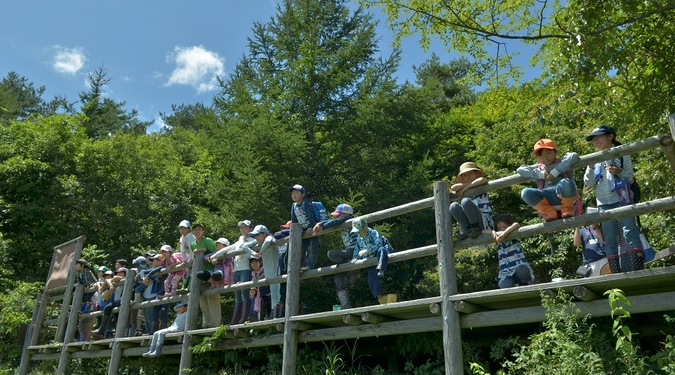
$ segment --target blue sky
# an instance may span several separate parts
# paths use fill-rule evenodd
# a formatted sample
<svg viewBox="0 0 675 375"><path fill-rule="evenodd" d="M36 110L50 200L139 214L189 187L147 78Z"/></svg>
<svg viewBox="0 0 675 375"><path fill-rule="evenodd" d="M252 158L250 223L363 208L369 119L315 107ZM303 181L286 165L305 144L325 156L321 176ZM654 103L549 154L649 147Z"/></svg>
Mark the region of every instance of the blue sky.
<svg viewBox="0 0 675 375"><path fill-rule="evenodd" d="M38 86L46 86L45 99L49 100L55 95L65 95L70 102L78 100L78 93L87 89L86 75L103 65L112 79L106 90L108 96L117 101L126 101L126 109L137 109L141 120L156 121L150 130L156 130L160 125L159 112L171 113L171 104L187 104L199 102L209 105L217 89L215 75L226 78L243 54L247 52L246 38L250 36L254 21L267 22L275 13L277 0L210 0L200 1L146 0L90 1L4 0L3 5L3 20L0 24L0 77L13 70ZM417 38L407 38L402 45L402 61L398 73L399 82L414 81L412 66L421 64L435 52L445 62L460 56L446 52L440 43L434 42L429 51L422 51ZM392 34L387 29L380 9L370 9L380 22L377 32L381 38L380 47L383 56L390 55Z"/></svg>

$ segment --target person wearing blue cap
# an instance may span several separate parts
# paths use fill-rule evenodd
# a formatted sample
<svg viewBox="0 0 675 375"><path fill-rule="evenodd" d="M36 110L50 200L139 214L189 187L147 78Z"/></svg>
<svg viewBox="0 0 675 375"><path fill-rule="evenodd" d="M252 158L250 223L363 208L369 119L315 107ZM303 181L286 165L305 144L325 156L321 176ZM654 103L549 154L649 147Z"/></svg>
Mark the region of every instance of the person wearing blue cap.
<svg viewBox="0 0 675 375"><path fill-rule="evenodd" d="M341 233L344 249L329 250L327 253L328 258L337 264L348 263L353 257L353 251L358 238L358 234L351 231L351 228L346 228ZM317 234L324 230L337 226L353 218L354 210L350 205L343 203L337 206L334 212L331 213L332 219L320 222L315 225L313 229L315 234ZM345 281L348 279L350 283L355 283L359 270L353 270L355 271L338 273L334 277L338 299L342 309L352 308Z"/></svg>
<svg viewBox="0 0 675 375"><path fill-rule="evenodd" d="M599 212L601 212L622 206L633 204L633 196L629 186L634 180L632 160L629 154L621 157L606 160L587 167L584 176L584 184L595 189L595 196ZM625 253L620 257L618 251L619 247L618 220L604 221L601 226L604 237L608 264L612 273L640 270L644 268L644 252L642 243L640 239L640 230L636 223L635 217L621 218L621 225L627 245ZM606 150L622 144L616 140L616 131L608 125L602 125L595 128L586 139L594 145L598 150Z"/></svg>
<svg viewBox="0 0 675 375"><path fill-rule="evenodd" d="M291 194L293 202L291 212L291 219L292 223L300 223L304 234L313 234L313 228L319 220L315 214L314 205L312 201L305 198L306 190L302 185L296 184L288 189ZM314 269L317 261L320 236L306 238L302 240L302 254L301 269Z"/></svg>
<svg viewBox="0 0 675 375"><path fill-rule="evenodd" d="M176 318L171 326L167 328L159 330L153 333L153 336L150 347L148 352L142 354L143 357L156 357L160 355L164 344L166 334L180 332L184 330L186 322L188 305L187 301L180 301L175 305L174 309L177 313Z"/></svg>

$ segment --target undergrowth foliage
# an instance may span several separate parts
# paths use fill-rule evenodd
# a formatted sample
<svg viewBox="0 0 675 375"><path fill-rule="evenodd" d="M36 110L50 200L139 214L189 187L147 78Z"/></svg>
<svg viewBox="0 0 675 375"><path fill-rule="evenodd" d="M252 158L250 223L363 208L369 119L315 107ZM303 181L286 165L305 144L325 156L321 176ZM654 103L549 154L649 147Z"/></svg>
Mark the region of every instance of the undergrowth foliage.
<svg viewBox="0 0 675 375"><path fill-rule="evenodd" d="M591 315L581 316L580 311L573 302L572 297L561 291L554 297L549 297L542 293L542 303L546 310L546 320L543 324L544 331L531 335L526 341L516 337L499 340L493 344L490 355L492 359L500 362L501 368L495 374L559 375L604 374L672 374L675 370L675 342L672 335L667 335L662 343L662 350L650 357L635 342L635 336L626 322L631 318L628 308L632 305L620 289L614 289L604 293L608 298L612 322L611 337L607 336L599 327L590 322ZM491 373L480 363L470 363L470 373L476 375L486 375ZM671 323L673 318L665 315L666 322Z"/></svg>

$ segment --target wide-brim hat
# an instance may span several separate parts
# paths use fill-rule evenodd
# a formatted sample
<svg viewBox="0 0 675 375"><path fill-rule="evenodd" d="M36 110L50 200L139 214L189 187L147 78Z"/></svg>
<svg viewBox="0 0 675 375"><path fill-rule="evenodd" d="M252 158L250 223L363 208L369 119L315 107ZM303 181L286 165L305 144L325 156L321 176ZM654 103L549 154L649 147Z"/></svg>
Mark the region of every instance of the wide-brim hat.
<svg viewBox="0 0 675 375"><path fill-rule="evenodd" d="M459 173L458 174L455 180L459 183L467 183L466 176L461 176L465 173L472 171L476 171L479 173L480 177L485 177L485 175L484 171L477 166L475 162L464 162L460 167Z"/></svg>
<svg viewBox="0 0 675 375"><path fill-rule="evenodd" d="M78 263L82 264L85 268L89 268L89 264L88 263L85 259L81 258L77 260L76 263Z"/></svg>

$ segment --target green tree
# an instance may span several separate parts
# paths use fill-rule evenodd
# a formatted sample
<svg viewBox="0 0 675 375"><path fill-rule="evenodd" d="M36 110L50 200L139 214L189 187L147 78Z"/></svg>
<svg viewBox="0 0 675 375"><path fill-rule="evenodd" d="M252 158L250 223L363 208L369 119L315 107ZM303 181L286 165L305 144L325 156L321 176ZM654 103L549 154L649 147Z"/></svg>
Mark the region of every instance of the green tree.
<svg viewBox="0 0 675 375"><path fill-rule="evenodd" d="M81 92L79 96L81 104L81 112L88 117L85 123L86 133L89 137L98 138L106 136L110 136L118 132L126 132L136 134L144 134L148 126L153 122L143 122L138 119L138 113L135 109L129 112L123 109L125 102L117 102L104 96L105 90L105 86L113 79L108 76L107 70L102 66L92 73L88 73L89 90Z"/></svg>

